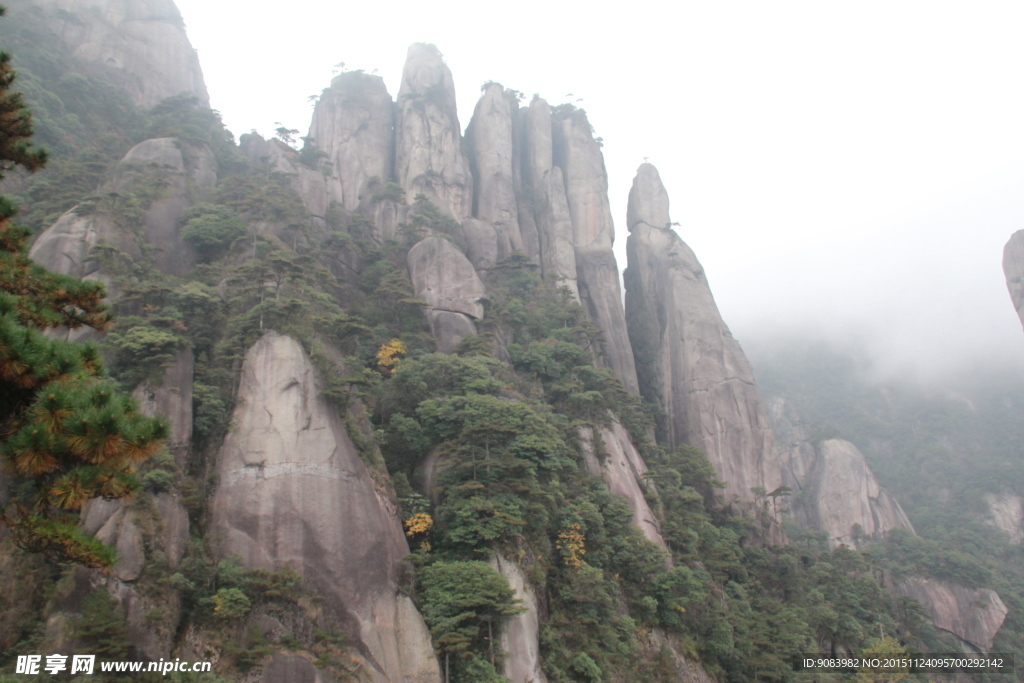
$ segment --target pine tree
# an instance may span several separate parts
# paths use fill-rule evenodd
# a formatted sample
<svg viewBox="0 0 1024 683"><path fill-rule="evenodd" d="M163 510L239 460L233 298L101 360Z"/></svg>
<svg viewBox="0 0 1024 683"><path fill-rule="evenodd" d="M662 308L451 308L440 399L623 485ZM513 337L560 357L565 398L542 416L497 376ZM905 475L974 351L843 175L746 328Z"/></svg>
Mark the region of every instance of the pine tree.
<svg viewBox="0 0 1024 683"><path fill-rule="evenodd" d="M164 421L140 415L134 401L105 377L95 346L70 343L45 336L44 330L61 327L73 329L86 325L101 330L109 326L109 315L103 304L103 285L52 273L32 263L27 254L28 232L10 222L16 209L0 196L0 459L10 480L11 497L0 510L0 522L9 528L13 541L24 550L44 553L55 560L107 568L115 561L114 551L80 529L77 512L89 498L117 499L128 496L139 487L133 466L158 451L168 430ZM19 93L9 92L15 78L8 53L0 53L0 176L17 166L34 173L46 163L46 153L31 146L32 118Z"/></svg>

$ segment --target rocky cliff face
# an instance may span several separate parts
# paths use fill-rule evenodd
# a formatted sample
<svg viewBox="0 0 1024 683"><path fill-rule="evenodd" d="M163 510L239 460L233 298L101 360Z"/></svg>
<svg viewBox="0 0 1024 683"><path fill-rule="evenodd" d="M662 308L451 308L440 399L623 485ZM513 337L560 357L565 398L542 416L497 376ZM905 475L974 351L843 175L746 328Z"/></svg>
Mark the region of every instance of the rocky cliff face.
<svg viewBox="0 0 1024 683"><path fill-rule="evenodd" d="M117 296L110 274L103 273L93 250L102 244L115 247L134 260L142 260L142 246L131 230L122 226L117 197L148 189L142 196L151 197L141 219L145 244L152 246L156 265L169 274L182 275L194 265L194 256L187 244L180 239L180 219L186 209L216 185L216 162L206 145L192 146L173 138L158 138L144 141L133 147L118 164L111 179L96 193L103 199L94 205L75 206L37 238L30 251L31 259L53 271L87 279L96 279L106 282L109 296Z"/></svg>
<svg viewBox="0 0 1024 683"><path fill-rule="evenodd" d="M647 539L668 549L657 525L657 519L647 502L642 483L647 467L625 429L618 420L613 420L610 427L599 427L598 431L604 452L598 453L596 446L593 427L579 427L579 436L587 472L603 479L612 493L625 498L633 512L634 524L639 528Z"/></svg>
<svg viewBox="0 0 1024 683"><path fill-rule="evenodd" d="M553 117L553 161L561 170L564 181L566 198L573 229L577 284L581 300L593 321L604 333L604 362L613 369L627 391L638 395L639 386L623 310L618 267L612 249L614 230L608 197L608 180L599 143L594 139L590 123L581 109L559 113Z"/></svg>
<svg viewBox="0 0 1024 683"><path fill-rule="evenodd" d="M398 182L410 199L422 193L441 209L458 220L472 215L473 201L473 185L469 162L461 150L461 129L456 111L456 102L452 75L436 46L419 43L410 46L398 96L395 133L396 145L395 169Z"/></svg>
<svg viewBox="0 0 1024 683"><path fill-rule="evenodd" d="M1010 543L1019 546L1024 540L1024 501L1018 495L1003 493L985 493L984 499L989 508L989 517L985 522L1008 534Z"/></svg>
<svg viewBox="0 0 1024 683"><path fill-rule="evenodd" d="M770 492L782 485L782 475L769 418L754 381L751 365L719 314L703 271L693 252L672 229L668 209L668 197L655 167L646 163L639 168L629 197L627 223L630 233L627 243L629 264L624 276L626 288L626 316L642 394L664 411L658 425L659 441L672 448L686 443L704 450L720 479L727 483L726 500L752 501L755 486Z"/></svg>
<svg viewBox="0 0 1024 683"><path fill-rule="evenodd" d="M894 587L895 594L913 597L925 608L935 626L950 632L983 651L991 651L993 638L1001 627L1007 613L1007 608L995 592L987 589L969 589L955 584L929 579L913 578Z"/></svg>
<svg viewBox="0 0 1024 683"><path fill-rule="evenodd" d="M1024 229L1014 233L1005 246L1003 257L1003 268L1008 288L1012 302L1020 320L1024 325Z"/></svg>
<svg viewBox="0 0 1024 683"><path fill-rule="evenodd" d="M330 200L340 202L347 211L355 211L372 200L371 179L386 182L392 178L394 142L393 138L394 104L381 77L358 72L342 73L332 80L330 88L324 90L317 103L309 131L309 139L324 155L333 175L328 180Z"/></svg>
<svg viewBox="0 0 1024 683"><path fill-rule="evenodd" d="M864 539L881 537L893 529L902 528L913 532L913 526L896 500L880 486L859 450L850 442L838 438L819 443L816 458L807 476L807 490L803 495L806 512L814 526L828 534L829 544L833 547L844 544L855 548Z"/></svg>
<svg viewBox="0 0 1024 683"><path fill-rule="evenodd" d="M183 20L173 0L16 0L7 3L12 11L42 11L46 15L43 24L52 31L52 40L67 49L73 56L104 74L139 106L149 108L166 98L184 93L197 97L202 104L208 105L209 100L198 58L186 34Z"/></svg>
<svg viewBox="0 0 1024 683"><path fill-rule="evenodd" d="M395 589L402 559L409 551L400 524L374 483L348 435L342 420L321 395L324 384L297 341L270 331L246 352L232 428L220 450L218 462L219 486L213 505L214 525L222 536L221 553L239 553L246 567L276 569L290 564L324 599L324 612L343 628L368 663L375 682L438 681L440 676L426 627L410 600Z"/></svg>
<svg viewBox="0 0 1024 683"><path fill-rule="evenodd" d="M165 442L168 448L174 455L178 467L184 471L193 428L193 419L192 410L194 362L192 349L181 349L171 364L164 369L163 378L158 382L146 381L133 392L133 396L139 404L140 409L145 415L167 417L171 427L170 433Z"/></svg>

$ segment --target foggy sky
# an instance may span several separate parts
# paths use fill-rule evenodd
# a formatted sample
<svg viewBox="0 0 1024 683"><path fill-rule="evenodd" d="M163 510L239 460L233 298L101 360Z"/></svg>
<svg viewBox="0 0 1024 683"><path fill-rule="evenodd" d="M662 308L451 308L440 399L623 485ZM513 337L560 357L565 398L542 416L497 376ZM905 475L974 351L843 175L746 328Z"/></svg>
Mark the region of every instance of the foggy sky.
<svg viewBox="0 0 1024 683"><path fill-rule="evenodd" d="M467 2L331 3L297 0L287 3L177 0L202 64L212 102L236 136L253 128L269 136L279 121L306 134L312 109L306 99L329 85L335 63L380 73L394 98L407 48L412 41L434 42L445 55L456 82L460 122L465 128L485 80L585 108L604 144L620 269L625 268L625 202L635 169L646 157L658 167L671 198L673 220L704 266L723 316L740 340L808 329L839 340L861 339L890 367L940 373L950 366L984 356L1024 364L1024 335L1010 302L1001 271L1001 246L1024 222L1024 7L1021 3L822 2L620 3L612 7L578 3L520 2L489 7Z"/></svg>

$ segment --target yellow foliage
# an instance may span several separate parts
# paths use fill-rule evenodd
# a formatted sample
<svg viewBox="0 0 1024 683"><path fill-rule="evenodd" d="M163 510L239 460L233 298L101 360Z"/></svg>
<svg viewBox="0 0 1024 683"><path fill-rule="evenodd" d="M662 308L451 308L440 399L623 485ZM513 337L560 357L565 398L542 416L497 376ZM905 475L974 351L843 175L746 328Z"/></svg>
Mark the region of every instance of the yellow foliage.
<svg viewBox="0 0 1024 683"><path fill-rule="evenodd" d="M578 523L573 523L566 529L559 533L559 541L555 543L557 548L564 551L566 565L571 567L578 568L585 564L584 560L582 559L586 552L585 547L585 537L582 531L582 526Z"/></svg>
<svg viewBox="0 0 1024 683"><path fill-rule="evenodd" d="M405 521L406 535L410 537L429 531L433 525L433 521L429 514L423 513L417 513Z"/></svg>
<svg viewBox="0 0 1024 683"><path fill-rule="evenodd" d="M382 345L376 356L377 360L377 365L382 368L389 369L396 365L407 352L404 342L396 338Z"/></svg>

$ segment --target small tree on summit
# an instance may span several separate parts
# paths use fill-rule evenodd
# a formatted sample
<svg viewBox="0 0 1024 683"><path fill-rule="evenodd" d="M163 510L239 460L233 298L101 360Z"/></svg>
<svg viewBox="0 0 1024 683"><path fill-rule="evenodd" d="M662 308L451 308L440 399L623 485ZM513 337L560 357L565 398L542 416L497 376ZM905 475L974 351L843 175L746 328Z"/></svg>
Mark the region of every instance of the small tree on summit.
<svg viewBox="0 0 1024 683"><path fill-rule="evenodd" d="M0 458L12 496L0 509L0 523L8 526L14 543L26 551L44 553L55 560L108 568L115 560L114 551L80 529L77 511L91 498L117 499L127 496L139 488L133 466L158 450L168 429L164 421L140 415L133 399L117 390L112 380L105 378L96 347L48 338L45 329L89 327L104 329L109 325L102 284L52 273L31 262L26 251L30 232L10 223L16 209L0 196ZM8 91L15 78L8 53L0 53L0 175L18 166L34 173L46 163L46 153L31 146L31 115L18 93Z"/></svg>

